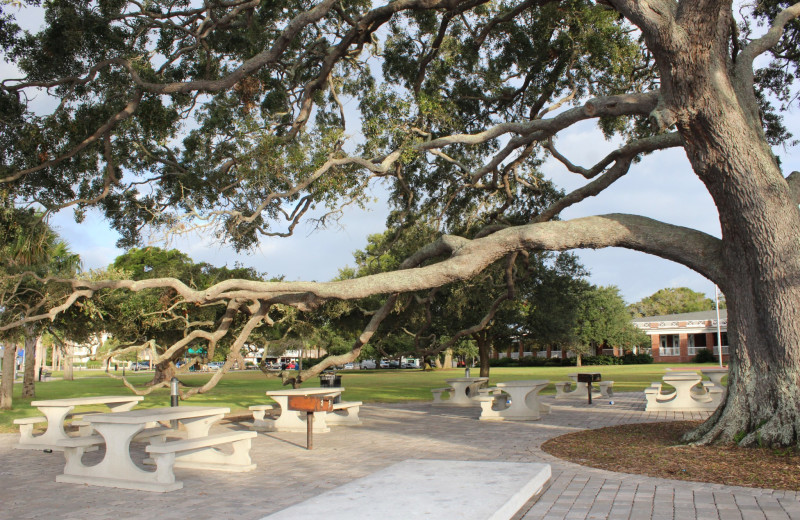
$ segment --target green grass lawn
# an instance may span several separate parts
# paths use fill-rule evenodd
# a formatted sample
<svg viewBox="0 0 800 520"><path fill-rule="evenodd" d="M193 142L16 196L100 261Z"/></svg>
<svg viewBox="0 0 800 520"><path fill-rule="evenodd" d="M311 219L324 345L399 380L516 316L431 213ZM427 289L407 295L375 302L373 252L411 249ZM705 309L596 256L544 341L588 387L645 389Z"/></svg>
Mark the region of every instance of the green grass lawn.
<svg viewBox="0 0 800 520"><path fill-rule="evenodd" d="M347 400L368 402L398 402L433 399L429 389L447 386L445 379L464 376L464 369L439 370L431 372L393 369L387 370L339 371L345 391L342 397ZM250 405L268 402L265 391L282 388L280 379L266 377L258 371L238 371L229 373L209 393L196 395L184 404L210 404L230 407L232 412L246 410ZM126 395L130 393L121 382L105 376L102 371L78 371L74 381L51 381L36 384L36 400L99 395ZM613 380L615 392L643 391L652 382L659 381L668 367L683 369L717 366L713 365L651 364L647 365L599 366L581 367L580 372L600 372L604 380ZM568 380L567 374L579 371L576 367L499 367L491 369L490 385L498 382L521 379L546 379L553 383ZM15 384L13 410L0 411L0 432L16 432L13 419L41 414L30 406L31 399L20 398L21 384ZM140 407L169 406L169 389L160 389L146 396ZM212 376L209 372L180 376L185 385L200 386ZM152 378L152 372L130 376L129 380L137 385L143 385ZM303 384L309 388L319 386L318 378ZM543 394L555 394L555 387L551 384L544 390ZM86 410L106 410L101 407L81 407ZM473 368L470 375L478 376L478 368Z"/></svg>

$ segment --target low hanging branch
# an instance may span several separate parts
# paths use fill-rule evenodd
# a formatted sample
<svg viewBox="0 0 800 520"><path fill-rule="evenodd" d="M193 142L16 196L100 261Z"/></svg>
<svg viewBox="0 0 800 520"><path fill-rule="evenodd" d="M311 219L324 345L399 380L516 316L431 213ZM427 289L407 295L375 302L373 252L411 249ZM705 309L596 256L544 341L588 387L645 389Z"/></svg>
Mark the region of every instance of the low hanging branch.
<svg viewBox="0 0 800 520"><path fill-rule="evenodd" d="M71 306L79 297L89 297L101 289L125 289L135 292L153 288L171 288L184 302L202 304L225 301L235 308L242 301L259 301L270 304L286 304L307 311L331 299L354 300L378 294L413 292L471 278L502 257L516 251L545 249L555 251L583 248L621 247L656 255L687 266L712 280L723 283L719 255L720 240L703 232L634 215L611 214L564 221L536 223L503 229L485 237L473 240L445 235L420 250L403 263L409 265L418 265L425 260L448 254L447 259L422 267L415 267L358 278L332 282L268 282L245 280L226 280L204 290L196 290L173 278L157 278L137 281L127 280L94 281L47 278L42 281L71 284L75 290L63 304L46 313L26 317L1 326L0 330L8 330L24 324L44 319L51 319ZM194 337L205 337L199 330Z"/></svg>

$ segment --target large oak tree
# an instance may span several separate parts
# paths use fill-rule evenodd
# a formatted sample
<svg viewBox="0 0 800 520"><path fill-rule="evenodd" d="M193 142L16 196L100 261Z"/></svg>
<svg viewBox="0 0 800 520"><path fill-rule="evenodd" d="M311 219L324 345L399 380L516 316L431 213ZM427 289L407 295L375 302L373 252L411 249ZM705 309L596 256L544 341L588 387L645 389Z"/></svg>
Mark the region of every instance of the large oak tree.
<svg viewBox="0 0 800 520"><path fill-rule="evenodd" d="M373 3L360 0L210 0L201 4L184 1L52 0L44 3L44 28L35 34L20 31L13 21L16 7L3 4L0 44L21 73L0 86L0 183L17 204L33 204L48 212L73 207L79 220L88 206L99 206L122 234L123 246L138 243L143 231L183 232L201 226L245 249L265 236L288 235L312 209L324 226L347 204L364 202L366 190L381 178L392 194L391 227L410 228L419 217L438 222L442 237L400 262L396 271L332 283L228 281L197 291L174 279L73 281L74 294L48 313L27 316L11 326L53 315L104 288L140 289L167 286L189 303L228 302L229 309L247 308L248 318L233 347L264 320L275 303L311 308L327 300L390 295L375 312L348 356L353 359L396 304L396 295L470 278L509 255L536 249L561 250L618 246L653 254L688 266L718 284L726 294L732 355L727 400L691 438L700 442L737 439L742 444L797 445L800 433L800 223L798 173L786 176L770 147L788 138L779 111L796 99L791 83L797 71L800 3L770 0L743 8L737 21L731 0L496 0L400 0ZM642 155L680 146L719 210L721 238L635 215L611 214L565 221L554 220L562 210L600 192L632 170ZM576 166L557 145L558 132L589 120L624 143L593 166ZM591 182L541 207L550 192L537 167L549 156ZM773 60L757 70L753 65L762 54ZM455 228L471 230L463 236L446 234Z"/></svg>

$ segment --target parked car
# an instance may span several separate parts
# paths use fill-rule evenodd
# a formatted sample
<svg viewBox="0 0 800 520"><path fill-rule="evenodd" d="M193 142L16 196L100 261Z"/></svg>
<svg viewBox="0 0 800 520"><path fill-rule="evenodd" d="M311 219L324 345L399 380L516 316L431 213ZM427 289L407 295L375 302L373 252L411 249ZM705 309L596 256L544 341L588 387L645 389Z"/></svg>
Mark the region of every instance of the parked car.
<svg viewBox="0 0 800 520"><path fill-rule="evenodd" d="M361 369L374 369L376 368L376 364L374 360L362 360L360 364Z"/></svg>
<svg viewBox="0 0 800 520"><path fill-rule="evenodd" d="M389 368L399 368L400 366L400 362L396 360L393 360L389 362Z"/></svg>
<svg viewBox="0 0 800 520"><path fill-rule="evenodd" d="M380 368L389 368L390 366L390 365L389 361L385 360L381 360L380 363Z"/></svg>
<svg viewBox="0 0 800 520"><path fill-rule="evenodd" d="M143 362L135 362L131 364L130 369L136 371L145 370L149 370L150 368L149 362L141 361Z"/></svg>
<svg viewBox="0 0 800 520"><path fill-rule="evenodd" d="M415 363L409 362L404 362L403 364L402 362L401 368L408 369L414 369L419 368Z"/></svg>
<svg viewBox="0 0 800 520"><path fill-rule="evenodd" d="M209 362L207 366L211 370L217 370L223 366L224 364L223 362L215 361L211 361L213 362Z"/></svg>

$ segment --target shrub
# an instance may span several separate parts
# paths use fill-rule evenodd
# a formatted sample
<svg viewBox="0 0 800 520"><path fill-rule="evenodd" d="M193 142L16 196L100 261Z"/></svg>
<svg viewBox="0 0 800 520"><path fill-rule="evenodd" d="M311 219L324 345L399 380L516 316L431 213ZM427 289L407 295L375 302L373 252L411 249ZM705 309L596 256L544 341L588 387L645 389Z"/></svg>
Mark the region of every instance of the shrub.
<svg viewBox="0 0 800 520"><path fill-rule="evenodd" d="M612 365L621 364L621 358L617 358L613 356L603 355L596 356L582 356L582 364L587 365Z"/></svg>
<svg viewBox="0 0 800 520"><path fill-rule="evenodd" d="M503 357L505 358L491 359L490 358L489 363L490 367L504 367L513 366L518 364L518 360L508 357Z"/></svg>
<svg viewBox="0 0 800 520"><path fill-rule="evenodd" d="M519 366L532 367L538 367L545 366L546 362L547 362L547 358L535 356L524 356L519 362Z"/></svg>
<svg viewBox="0 0 800 520"><path fill-rule="evenodd" d="M693 362L698 363L716 362L717 358L710 349L705 348L699 351L693 358Z"/></svg>
<svg viewBox="0 0 800 520"><path fill-rule="evenodd" d="M653 359L651 355L643 353L639 354L626 353L622 358L622 364L649 364L653 363Z"/></svg>
<svg viewBox="0 0 800 520"><path fill-rule="evenodd" d="M90 360L86 362L86 365L87 369L98 369L103 368L103 362L98 360Z"/></svg>

